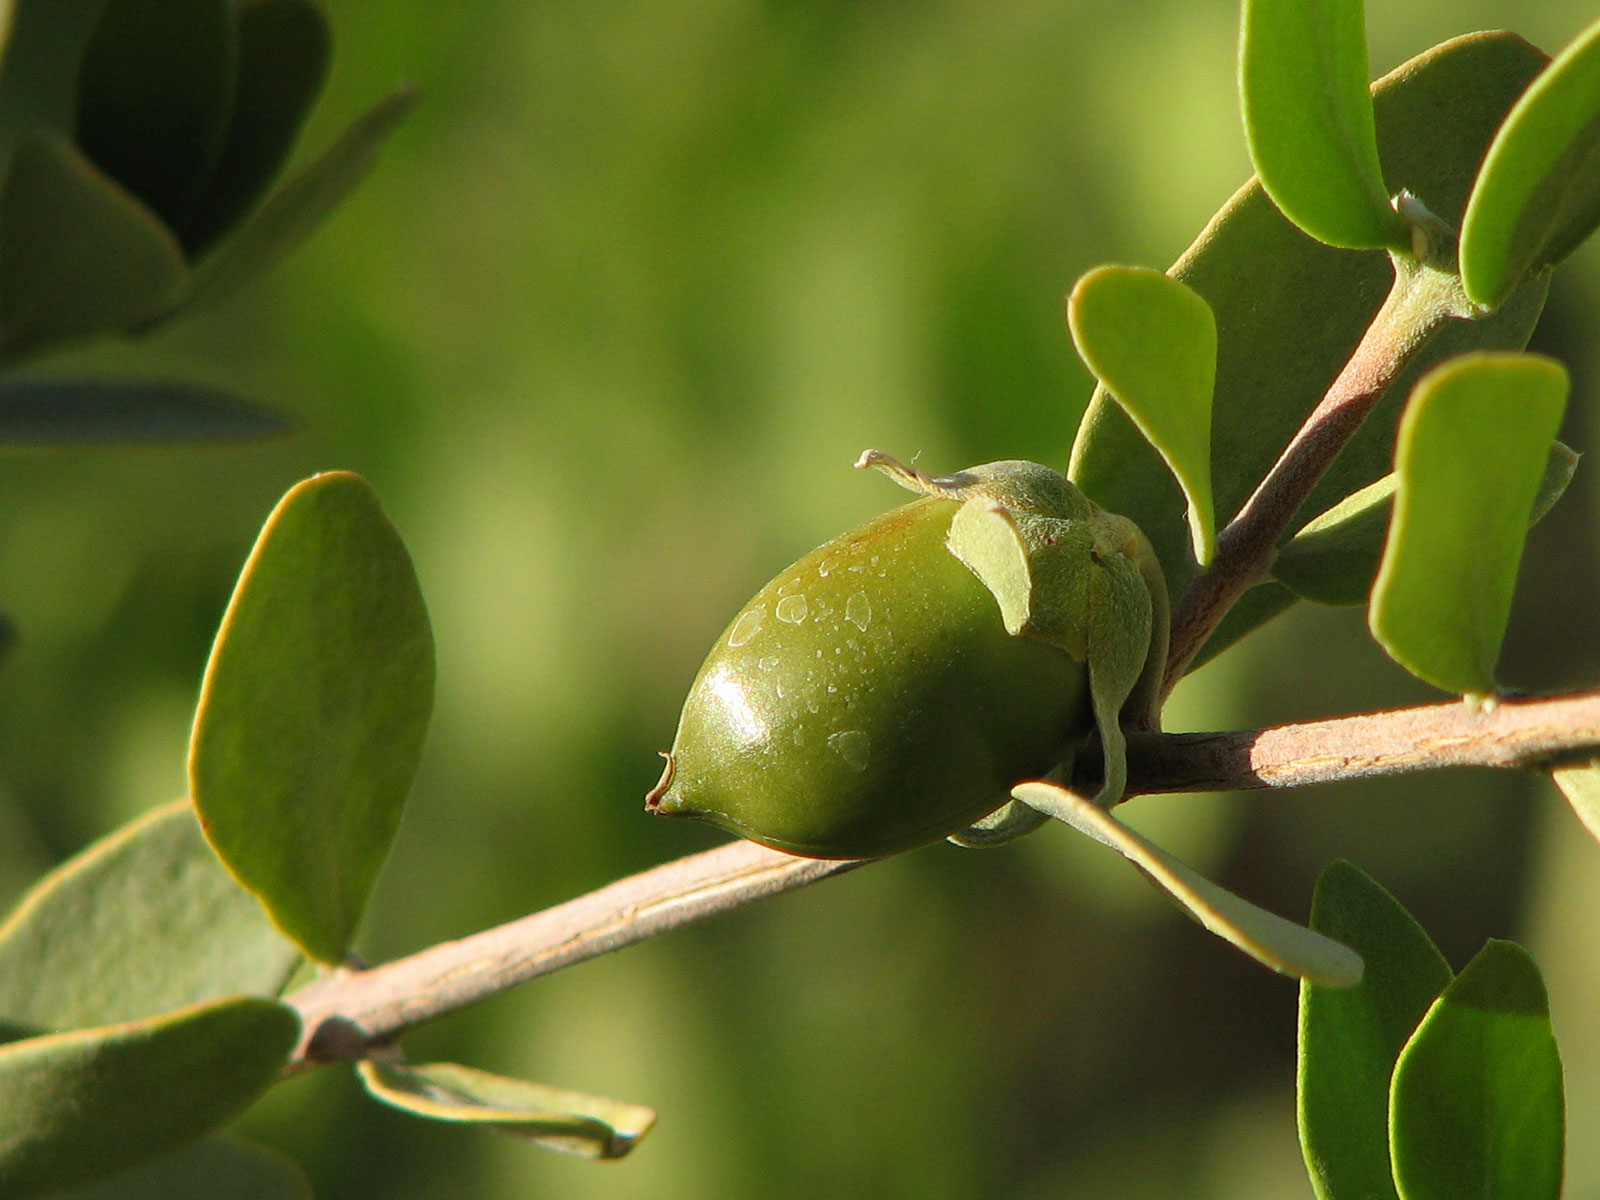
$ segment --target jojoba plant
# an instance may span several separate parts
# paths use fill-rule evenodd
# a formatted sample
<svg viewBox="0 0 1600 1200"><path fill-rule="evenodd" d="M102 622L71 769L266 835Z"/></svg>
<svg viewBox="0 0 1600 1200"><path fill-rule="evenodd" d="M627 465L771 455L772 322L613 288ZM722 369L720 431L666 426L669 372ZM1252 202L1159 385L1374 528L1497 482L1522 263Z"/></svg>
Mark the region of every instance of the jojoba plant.
<svg viewBox="0 0 1600 1200"><path fill-rule="evenodd" d="M1561 364L1523 351L1554 267L1600 225L1600 22L1552 60L1511 34L1473 34L1435 48L1369 88L1361 8L1354 0L1245 0L1239 86L1256 179L1241 190L1169 272L1113 265L1084 274L1067 301L1069 335L1098 382L1066 469L1012 459L934 477L872 450L861 457L919 497L806 555L738 612L694 681L651 810L707 820L745 838L619 882L579 901L367 970L351 947L422 753L434 690L433 636L409 554L369 484L342 471L291 487L260 532L213 645L189 741L189 798L149 813L44 876L0 927L0 1195L55 1195L115 1176L135 1191L197 1200L220 1172L266 1195L304 1192L283 1170L209 1134L289 1074L349 1061L371 1098L420 1118L479 1126L588 1158L625 1155L653 1124L653 1110L444 1062L409 1062L398 1040L411 1028L537 975L875 858L940 840L992 847L1057 819L1125 855L1207 927L1300 983L1300 1139L1318 1197L1554 1199L1561 1187L1564 1120L1559 1057L1539 968L1520 946L1492 939L1457 973L1395 898L1349 863L1324 870L1304 928L1221 889L1119 821L1110 810L1130 793L1303 783L1373 770L1473 764L1549 770L1590 829L1600 832L1600 694L1507 699L1493 676L1527 526L1559 498L1576 460L1555 438L1569 390ZM268 260L352 183L409 101L403 93L371 112L308 171L248 216L319 84L326 41L317 10L299 0L109 2L83 59L75 144L48 130L18 141L0 200L0 357L94 331L147 328ZM1466 701L1316 726L1309 750L1274 761L1263 737L1161 734L1162 705L1183 673L1298 601L1366 605L1371 634L1399 664ZM124 98L185 92L196 120L167 128ZM116 267L123 294L74 289L84 262ZM39 234L65 217L86 231L82 244ZM174 74L171 52L197 46L196 71Z"/></svg>

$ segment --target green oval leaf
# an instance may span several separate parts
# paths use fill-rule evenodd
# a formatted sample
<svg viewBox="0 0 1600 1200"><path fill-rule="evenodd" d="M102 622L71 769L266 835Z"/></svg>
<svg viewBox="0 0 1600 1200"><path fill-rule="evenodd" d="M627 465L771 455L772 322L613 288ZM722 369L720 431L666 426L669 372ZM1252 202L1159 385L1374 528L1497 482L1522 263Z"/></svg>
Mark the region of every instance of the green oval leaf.
<svg viewBox="0 0 1600 1200"><path fill-rule="evenodd" d="M434 656L427 615L409 556L371 487L357 475L337 472L312 477L288 491L264 526L235 591L208 663L191 739L189 769L192 794L210 842L235 876L259 898L277 925L309 955L327 963L341 960L392 839L421 754L433 696Z"/></svg>
<svg viewBox="0 0 1600 1200"><path fill-rule="evenodd" d="M284 163L302 125L325 81L331 50L331 35L322 12L307 0L249 0L238 9L238 74L227 138L206 193L183 231L185 244L197 255L234 225L253 204Z"/></svg>
<svg viewBox="0 0 1600 1200"><path fill-rule="evenodd" d="M1327 605L1350 606L1366 603L1380 562L1390 520L1396 477L1393 473L1358 491L1303 526L1279 551L1271 573L1302 598ZM1576 470L1579 455L1559 441L1552 443L1529 522L1536 524L1563 495Z"/></svg>
<svg viewBox="0 0 1600 1200"><path fill-rule="evenodd" d="M1401 423L1396 449L1396 491L1390 533L1372 593L1368 622L1374 636L1394 659L1418 677L1448 691L1483 696L1494 690L1493 673L1507 621L1530 516L1566 401L1568 378L1559 362L1533 355L1488 353L1463 356L1431 372L1416 387Z"/></svg>
<svg viewBox="0 0 1600 1200"><path fill-rule="evenodd" d="M19 1199L101 1178L154 1158L204 1135L239 1113L276 1081L299 1036L299 1022L294 1010L271 1000L237 997L151 1019L12 1042L0 1048L0 1194Z"/></svg>
<svg viewBox="0 0 1600 1200"><path fill-rule="evenodd" d="M1215 535L1211 480L1211 414L1217 350L1217 324L1205 299L1181 282L1154 270L1105 265L1080 277L1067 301L1068 326L1080 357L1099 381L1118 402L1170 468L1185 497L1193 554L1200 565L1208 563L1215 549Z"/></svg>
<svg viewBox="0 0 1600 1200"><path fill-rule="evenodd" d="M1107 813L1104 808L1053 783L1038 781L1019 784L1011 793L1017 800L1066 824L1122 854L1206 928L1275 971L1316 980L1331 987L1350 987L1361 981L1363 968L1361 957L1345 945L1267 911L1214 884Z"/></svg>
<svg viewBox="0 0 1600 1200"><path fill-rule="evenodd" d="M311 1186L303 1171L283 1156L259 1146L224 1137L212 1137L107 1181L63 1194L58 1200L314 1200Z"/></svg>
<svg viewBox="0 0 1600 1200"><path fill-rule="evenodd" d="M1392 1081L1390 1131L1394 1178L1403 1200L1556 1200L1561 1191L1564 1127L1561 1067L1540 971L1526 951L1513 943L1490 940L1433 1005L1400 1056Z"/></svg>
<svg viewBox="0 0 1600 1200"><path fill-rule="evenodd" d="M290 429L286 416L214 388L175 381L0 376L0 443L15 445L160 444L243 440L282 435Z"/></svg>
<svg viewBox="0 0 1600 1200"><path fill-rule="evenodd" d="M1488 309L1498 307L1519 283L1564 259L1600 225L1600 22L1594 23L1556 57L1516 104L1487 153L1461 227L1459 254L1462 281L1469 298Z"/></svg>
<svg viewBox="0 0 1600 1200"><path fill-rule="evenodd" d="M393 92L356 121L318 157L292 177L255 210L234 235L212 252L195 273L193 285L174 311L214 304L267 270L310 233L370 173L384 144L415 104L416 91L408 87Z"/></svg>
<svg viewBox="0 0 1600 1200"><path fill-rule="evenodd" d="M225 0L106 0L83 54L78 81L76 140L88 158L159 214L170 227L181 231L208 183L223 148L232 109L236 70L236 41L232 5Z"/></svg>
<svg viewBox="0 0 1600 1200"><path fill-rule="evenodd" d="M0 196L0 358L11 358L45 342L128 329L161 311L178 294L187 276L182 252L170 233L146 208L91 165L74 147L52 133L26 134L17 144Z"/></svg>
<svg viewBox="0 0 1600 1200"><path fill-rule="evenodd" d="M1388 1084L1397 1057L1432 1003L1453 978L1449 966L1422 928L1388 892L1352 864L1338 861L1323 871L1315 890L1310 927L1353 948L1361 956L1366 970L1359 985L1338 990L1303 981L1300 992L1297 1090L1300 1139L1312 1185L1320 1200L1394 1197L1388 1142Z"/></svg>
<svg viewBox="0 0 1600 1200"><path fill-rule="evenodd" d="M1382 303L1394 271L1386 253L1338 251L1311 239L1286 220L1254 181L1234 196L1170 272L1205 298L1215 314L1220 337L1212 425L1212 481L1217 514L1224 519L1238 510L1330 385ZM1512 34L1474 34L1436 47L1393 72L1373 87L1380 152L1391 179L1409 188L1446 220L1458 220L1482 157L1506 112L1546 61L1541 53ZM1171 596L1178 597L1194 573L1182 497L1166 466L1117 404L1099 388L1079 428L1069 475L1093 501L1134 521L1149 538L1166 573ZM1529 285L1489 320L1452 323L1427 344L1309 498L1305 512L1319 512L1392 470L1394 423L1413 379L1450 354L1476 348L1511 348L1523 346L1542 305L1542 285ZM1197 662L1210 657L1254 626L1244 616L1260 618L1283 609L1281 590L1257 588L1270 598L1217 631Z"/></svg>
<svg viewBox="0 0 1600 1200"><path fill-rule="evenodd" d="M41 1029L63 1030L135 1020L233 993L276 995L301 957L273 927L254 898L238 886L207 845L190 804L184 801L160 807L89 847L38 881L0 928L0 1019Z"/></svg>
<svg viewBox="0 0 1600 1200"><path fill-rule="evenodd" d="M403 1064L365 1060L358 1064L358 1074L370 1094L384 1104L430 1119L481 1125L554 1149L591 1158L618 1158L628 1153L653 1124L657 1115L654 1109L508 1078L451 1063Z"/></svg>
<svg viewBox="0 0 1600 1200"><path fill-rule="evenodd" d="M1372 99L1369 89L1363 6L1359 0L1247 0L1242 6L1239 87L1247 143L1258 178L1276 205L1298 227L1325 244L1339 248L1410 250L1410 234L1405 222L1390 205L1378 153Z"/></svg>

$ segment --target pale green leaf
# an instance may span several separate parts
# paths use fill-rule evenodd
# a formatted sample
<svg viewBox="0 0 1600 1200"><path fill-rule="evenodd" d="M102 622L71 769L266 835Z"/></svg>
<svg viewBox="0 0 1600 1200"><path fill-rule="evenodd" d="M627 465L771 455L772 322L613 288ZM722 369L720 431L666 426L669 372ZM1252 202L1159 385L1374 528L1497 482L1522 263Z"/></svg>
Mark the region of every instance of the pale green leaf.
<svg viewBox="0 0 1600 1200"><path fill-rule="evenodd" d="M625 1155L652 1126L657 1114L649 1108L508 1078L451 1063L403 1064L366 1060L358 1064L358 1072L369 1093L387 1105L430 1119L480 1125L554 1149L590 1158L617 1158Z"/></svg>
<svg viewBox="0 0 1600 1200"><path fill-rule="evenodd" d="M1591 759L1586 763L1558 768L1552 772L1553 780L1571 805L1575 813L1591 835L1600 840L1600 759Z"/></svg>
<svg viewBox="0 0 1600 1200"><path fill-rule="evenodd" d="M1311 979L1331 987L1351 987L1362 979L1362 960L1351 948L1269 912L1216 885L1111 816L1098 805L1059 786L1045 782L1027 782L1013 788L1013 797L1067 824L1125 856L1210 931L1227 940L1258 961L1279 972Z"/></svg>
<svg viewBox="0 0 1600 1200"><path fill-rule="evenodd" d="M432 634L409 555L370 486L358 476L338 471L309 478L286 493L263 529L235 590L207 666L190 745L190 788L212 846L240 881L259 896L275 923L313 958L337 963L345 952L393 836L420 758L432 702L434 669Z"/></svg>
<svg viewBox="0 0 1600 1200"><path fill-rule="evenodd" d="M1080 356L1098 380L1120 404L1166 462L1185 496L1193 554L1200 565L1208 563L1215 549L1215 526L1211 484L1211 415L1217 351L1217 324L1205 299L1181 282L1153 270L1105 265L1080 277L1067 302L1068 326Z"/></svg>
<svg viewBox="0 0 1600 1200"><path fill-rule="evenodd" d="M298 952L269 922L254 897L238 886L212 853L186 800L158 808L84 850L36 883L0 928L0 1019L44 1030L62 1030L130 1021L233 993L277 994L300 959Z"/></svg>
<svg viewBox="0 0 1600 1200"><path fill-rule="evenodd" d="M1432 372L1417 385L1400 426L1396 450L1396 485L1390 533L1371 596L1369 623L1374 636L1396 661L1423 680L1448 691L1481 696L1493 691L1493 673L1509 613L1528 524L1565 406L1569 380L1561 364L1535 355L1483 353L1459 357Z"/></svg>

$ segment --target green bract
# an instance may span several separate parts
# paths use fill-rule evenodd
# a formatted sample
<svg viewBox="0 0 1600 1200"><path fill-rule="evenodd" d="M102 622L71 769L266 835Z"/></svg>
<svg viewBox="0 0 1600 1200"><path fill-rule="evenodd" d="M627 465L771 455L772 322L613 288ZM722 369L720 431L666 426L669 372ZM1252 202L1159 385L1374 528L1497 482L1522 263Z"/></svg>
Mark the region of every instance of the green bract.
<svg viewBox="0 0 1600 1200"><path fill-rule="evenodd" d="M1166 594L1153 554L1133 523L1098 510L1060 472L1022 461L994 463L933 479L870 450L857 465L878 467L924 498L879 517L811 553L773 580L740 613L712 649L691 690L662 781L646 800L650 811L697 817L774 848L822 858L875 857L955 835L1008 802L1012 785L1057 770L1096 725L1103 731L1107 766L1100 802L1115 802L1123 788L1121 723L1150 724L1166 645ZM1025 819L1000 826L1003 833L1029 825ZM993 828L973 840L996 840Z"/></svg>

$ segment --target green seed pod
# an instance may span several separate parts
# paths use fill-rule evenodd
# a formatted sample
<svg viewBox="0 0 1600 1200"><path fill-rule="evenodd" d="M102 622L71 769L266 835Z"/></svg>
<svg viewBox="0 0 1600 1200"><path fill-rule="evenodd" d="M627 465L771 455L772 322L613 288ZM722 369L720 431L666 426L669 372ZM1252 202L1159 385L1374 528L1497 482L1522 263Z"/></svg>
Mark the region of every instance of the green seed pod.
<svg viewBox="0 0 1600 1200"><path fill-rule="evenodd" d="M1148 552L1132 524L1099 512L1056 471L1026 462L996 463L934 480L871 451L857 465L875 465L925 497L885 514L812 552L774 579L741 611L711 650L690 691L662 780L646 799L649 811L704 819L742 836L791 853L830 858L877 857L957 834L1007 802L1012 785L1056 769L1095 726L1097 712L1118 713L1139 678L1149 674L1151 607L1145 576L1129 567L1145 615L1115 699L1100 703L1091 680L1097 626L1089 618L1101 590L1101 557L1123 564L1127 531Z"/></svg>

